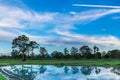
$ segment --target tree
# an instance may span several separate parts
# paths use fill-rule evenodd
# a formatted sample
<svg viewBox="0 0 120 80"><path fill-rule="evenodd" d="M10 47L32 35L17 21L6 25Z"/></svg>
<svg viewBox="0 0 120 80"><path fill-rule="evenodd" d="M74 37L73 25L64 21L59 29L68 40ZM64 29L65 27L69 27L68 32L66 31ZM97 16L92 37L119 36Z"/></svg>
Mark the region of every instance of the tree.
<svg viewBox="0 0 120 80"><path fill-rule="evenodd" d="M74 47L72 47L70 51L71 51L71 57L72 55L73 59L78 52L78 49Z"/></svg>
<svg viewBox="0 0 120 80"><path fill-rule="evenodd" d="M17 50L12 50L11 55L13 58L14 59L19 55Z"/></svg>
<svg viewBox="0 0 120 80"><path fill-rule="evenodd" d="M65 58L69 58L69 52L67 48L64 48L64 56Z"/></svg>
<svg viewBox="0 0 120 80"><path fill-rule="evenodd" d="M67 56L65 55L69 54L69 52L67 48L64 48L64 55Z"/></svg>
<svg viewBox="0 0 120 80"><path fill-rule="evenodd" d="M26 59L26 54L28 50L28 47L29 39L26 35L23 35L19 36L17 38L13 39L12 44L12 48L14 48L12 49L17 48L20 54L21 52L23 57L22 60L25 61Z"/></svg>
<svg viewBox="0 0 120 80"><path fill-rule="evenodd" d="M94 53L94 54L98 52L99 50L100 49L96 46L93 47Z"/></svg>
<svg viewBox="0 0 120 80"><path fill-rule="evenodd" d="M88 47L90 46L84 46L86 45L83 46L79 49L82 54L83 57L86 58L91 58L92 49L90 48Z"/></svg>
<svg viewBox="0 0 120 80"><path fill-rule="evenodd" d="M28 46L31 51L32 55L32 59L34 59L34 52L33 51L34 49L39 47L39 44L35 41L30 41Z"/></svg>
<svg viewBox="0 0 120 80"><path fill-rule="evenodd" d="M42 57L45 58L48 56L47 50L43 47L40 47L40 52Z"/></svg>
<svg viewBox="0 0 120 80"><path fill-rule="evenodd" d="M120 58L120 50L115 49L115 50L108 51L107 55L108 54L111 58Z"/></svg>
<svg viewBox="0 0 120 80"><path fill-rule="evenodd" d="M99 52L95 52L97 53L93 54L96 59L100 59L101 57L101 53Z"/></svg>
<svg viewBox="0 0 120 80"><path fill-rule="evenodd" d="M62 52L54 51L52 53L52 57L55 58L59 59L63 57L63 53Z"/></svg>

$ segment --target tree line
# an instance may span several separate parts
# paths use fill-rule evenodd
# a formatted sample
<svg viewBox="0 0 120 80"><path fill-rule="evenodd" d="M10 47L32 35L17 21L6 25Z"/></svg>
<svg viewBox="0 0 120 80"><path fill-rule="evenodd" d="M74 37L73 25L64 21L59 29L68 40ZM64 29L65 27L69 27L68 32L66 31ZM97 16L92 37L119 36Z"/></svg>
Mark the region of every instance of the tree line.
<svg viewBox="0 0 120 80"><path fill-rule="evenodd" d="M120 50L113 50L106 52L108 53L104 52L99 52L99 48L97 46L93 46L92 50L89 46L85 45L84 45L78 49L79 48L73 47L69 50L66 48L64 48L63 52L55 51L54 51L50 54L48 54L48 52L45 47L40 47L40 45L35 41L31 41L28 39L30 38L25 35L21 35L17 37L12 40L12 48L11 57L15 59L18 58L22 58L23 61L26 61L27 58L32 59L56 59L54 58L59 59L63 59L61 58L66 59L72 58L75 59L83 59L81 58L90 59L94 59L109 58L120 58ZM35 49L39 49L39 53L41 54L36 54L36 56L34 51Z"/></svg>

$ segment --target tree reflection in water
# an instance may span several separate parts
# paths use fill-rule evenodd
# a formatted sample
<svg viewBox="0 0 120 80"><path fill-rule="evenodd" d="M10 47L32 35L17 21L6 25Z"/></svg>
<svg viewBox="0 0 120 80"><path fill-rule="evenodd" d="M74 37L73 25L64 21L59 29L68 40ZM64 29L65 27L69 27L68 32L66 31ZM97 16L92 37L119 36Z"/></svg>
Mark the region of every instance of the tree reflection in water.
<svg viewBox="0 0 120 80"><path fill-rule="evenodd" d="M43 66L34 67L31 65L27 66L23 65L21 67L13 66L11 66L11 68L12 72L20 76L22 79L27 80L34 80L34 78L35 78L37 74L42 74L46 71L47 67L46 69L45 66L41 65Z"/></svg>
<svg viewBox="0 0 120 80"><path fill-rule="evenodd" d="M22 79L27 80L34 80L37 75L43 76L46 75L46 74L43 73L48 72L47 74L50 73L53 73L52 75L54 75L57 73L54 74L54 71L56 72L56 70L58 70L57 74L58 74L58 73L62 75L63 72L59 71L59 70L63 70L66 75L67 73L67 77L69 74L70 76L72 72L73 75L78 75L77 73L79 73L79 75L86 75L85 76L89 75L93 75L91 73L99 74L101 72L101 68L100 67L86 66L57 66L59 65L55 66L51 66L37 65L23 65L19 66L11 66L10 69L11 72L20 76ZM115 73L116 69L120 71L120 68L113 68L112 71L113 72ZM44 74L44 75L42 75L40 74ZM58 75L56 76L61 76L59 75Z"/></svg>
<svg viewBox="0 0 120 80"><path fill-rule="evenodd" d="M82 66L84 67L80 67L82 68L80 69L82 74L86 75L90 75L92 70L95 68L87 66Z"/></svg>
<svg viewBox="0 0 120 80"><path fill-rule="evenodd" d="M98 74L100 73L101 69L97 67L95 67L95 73Z"/></svg>
<svg viewBox="0 0 120 80"><path fill-rule="evenodd" d="M72 66L71 69L72 73L75 74L79 72L79 68L75 67L77 66Z"/></svg>
<svg viewBox="0 0 120 80"><path fill-rule="evenodd" d="M92 67L88 66L82 66L81 69L80 69L82 74L86 75L90 75L93 70L94 70L96 74L99 74L101 70L101 69L97 67L93 67L92 65Z"/></svg>
<svg viewBox="0 0 120 80"><path fill-rule="evenodd" d="M64 72L67 74L69 70L69 67L65 66L64 68Z"/></svg>
<svg viewBox="0 0 120 80"><path fill-rule="evenodd" d="M111 72L116 73L114 74L120 75L120 66L116 66L118 67L113 67L111 70Z"/></svg>
<svg viewBox="0 0 120 80"><path fill-rule="evenodd" d="M39 69L39 73L42 74L48 69L46 67L42 65Z"/></svg>

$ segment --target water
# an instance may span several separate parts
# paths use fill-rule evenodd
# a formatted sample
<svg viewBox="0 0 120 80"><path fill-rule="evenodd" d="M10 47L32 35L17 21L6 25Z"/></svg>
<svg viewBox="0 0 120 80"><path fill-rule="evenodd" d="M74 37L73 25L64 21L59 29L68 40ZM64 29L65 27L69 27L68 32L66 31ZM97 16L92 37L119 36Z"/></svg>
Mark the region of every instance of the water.
<svg viewBox="0 0 120 80"><path fill-rule="evenodd" d="M11 66L1 67L10 74L16 74L22 78L22 80L120 80L120 67L102 67L86 66L60 66L46 65L48 66L40 65L13 65L15 66Z"/></svg>

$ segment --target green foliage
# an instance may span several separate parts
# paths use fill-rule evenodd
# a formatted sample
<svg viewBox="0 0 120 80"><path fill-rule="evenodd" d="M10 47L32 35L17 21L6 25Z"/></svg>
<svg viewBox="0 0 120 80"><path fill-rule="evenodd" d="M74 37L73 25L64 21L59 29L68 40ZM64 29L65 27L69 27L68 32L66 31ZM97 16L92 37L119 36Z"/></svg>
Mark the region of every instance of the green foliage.
<svg viewBox="0 0 120 80"><path fill-rule="evenodd" d="M47 58L48 57L48 53L46 49L44 47L40 47L40 51L42 59L43 58Z"/></svg>
<svg viewBox="0 0 120 80"><path fill-rule="evenodd" d="M13 39L12 44L12 48L15 49L17 48L19 53L22 53L23 55L23 61L27 60L26 59L26 55L28 48L29 38L27 36L23 35L19 36L17 38Z"/></svg>
<svg viewBox="0 0 120 80"><path fill-rule="evenodd" d="M26 35L22 35L20 36L16 37L18 38L13 39L12 44L12 49L13 47L12 53L11 53L14 58L17 57L17 56L22 54L22 60L25 61L26 61L26 54L30 52L31 50L32 54L32 58L34 58L34 54L33 51L34 49L39 47L40 46L36 43L38 42L33 41L29 41L29 39Z"/></svg>
<svg viewBox="0 0 120 80"><path fill-rule="evenodd" d="M116 50L112 50L108 52L109 57L112 58L120 58L120 50L114 49Z"/></svg>
<svg viewBox="0 0 120 80"><path fill-rule="evenodd" d="M35 41L30 41L28 45L29 51L31 51L31 56L33 60L34 58L34 52L33 51L34 49L39 47L39 44Z"/></svg>
<svg viewBox="0 0 120 80"><path fill-rule="evenodd" d="M101 53L99 52L97 52L94 54L93 55L95 59L100 59L101 57Z"/></svg>
<svg viewBox="0 0 120 80"><path fill-rule="evenodd" d="M88 47L90 46L84 46L86 45L83 46L79 49L82 54L83 58L89 58L87 59L91 58L92 54L91 56L92 50L92 49Z"/></svg>
<svg viewBox="0 0 120 80"><path fill-rule="evenodd" d="M59 59L62 58L63 58L63 53L62 52L54 51L52 53L52 57L55 58Z"/></svg>

